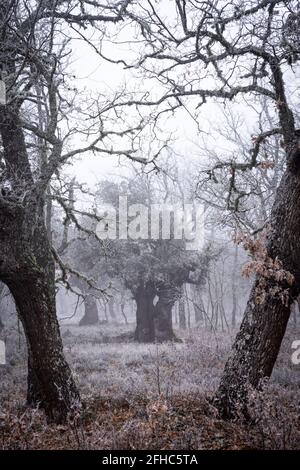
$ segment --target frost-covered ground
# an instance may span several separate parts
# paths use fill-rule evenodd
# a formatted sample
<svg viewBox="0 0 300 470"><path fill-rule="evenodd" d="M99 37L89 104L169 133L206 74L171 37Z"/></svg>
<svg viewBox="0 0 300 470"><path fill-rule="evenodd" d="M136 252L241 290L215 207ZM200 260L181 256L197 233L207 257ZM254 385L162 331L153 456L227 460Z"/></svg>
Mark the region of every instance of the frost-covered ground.
<svg viewBox="0 0 300 470"><path fill-rule="evenodd" d="M119 333L120 337L115 337L112 343L110 338L113 334L112 327L95 329L91 328L79 329L75 327L67 328L63 334L66 354L73 367L81 389L88 392L97 393L103 396L109 396L113 393L115 397L134 395L142 395L152 397L158 394L166 395L191 392L210 393L215 387L219 378L225 358L228 353L230 338L208 332L195 331L190 333L178 332L183 341L165 344L138 344L132 341L130 334L135 326L131 325L127 329L123 328Z"/></svg>
<svg viewBox="0 0 300 470"><path fill-rule="evenodd" d="M219 381L234 335L224 332L214 332L201 328L194 328L189 331L175 331L181 342L157 345L137 344L133 341L134 325L115 325L111 324L94 327L61 326L66 356L71 366L87 406L83 416L78 422L59 428L47 425L42 413L29 411L23 406L26 389L26 363L22 336L18 339L14 330L14 347L10 347L8 365L1 369L1 377L0 447L33 448L179 448L281 448L300 447L299 426L299 407L300 367L291 363L292 341L300 338L300 328L290 324L271 382L260 395L254 394L250 407L253 418L252 424L242 422L226 423L219 419L209 401Z"/></svg>

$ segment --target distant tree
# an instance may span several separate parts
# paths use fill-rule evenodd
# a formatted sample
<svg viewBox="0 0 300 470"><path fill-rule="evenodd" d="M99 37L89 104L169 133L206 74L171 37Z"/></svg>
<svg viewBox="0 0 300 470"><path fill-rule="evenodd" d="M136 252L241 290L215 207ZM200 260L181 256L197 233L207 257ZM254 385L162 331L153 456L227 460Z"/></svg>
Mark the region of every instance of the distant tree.
<svg viewBox="0 0 300 470"><path fill-rule="evenodd" d="M175 303L182 295L182 287L184 283L193 283L199 286L204 283L210 257L209 250L205 253L186 250L185 240L176 240L172 235L170 240L157 239L117 240L110 242L110 258L103 258L102 270L106 272L108 276L120 278L127 289L131 291L132 295L135 300L137 309L136 313L137 323L135 334L135 339L140 342L166 341L175 339L172 326L172 309ZM145 175L128 182L127 191L128 204L144 203L150 210L150 202L155 202L155 188L151 186L150 180ZM119 186L112 183L109 191L106 182L99 191L99 198L106 203L117 204L119 192Z"/></svg>

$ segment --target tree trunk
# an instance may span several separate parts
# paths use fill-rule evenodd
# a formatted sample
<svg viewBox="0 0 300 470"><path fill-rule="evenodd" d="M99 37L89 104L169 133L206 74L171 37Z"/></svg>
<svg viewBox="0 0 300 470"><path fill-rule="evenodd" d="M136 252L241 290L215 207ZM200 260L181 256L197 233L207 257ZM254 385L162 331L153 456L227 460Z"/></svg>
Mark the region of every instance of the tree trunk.
<svg viewBox="0 0 300 470"><path fill-rule="evenodd" d="M84 280L76 275L72 275L69 280L70 284L80 290L80 291L84 297L84 305L85 309L84 314L79 323L79 326L96 325L99 323L98 310L96 297L91 294L92 290Z"/></svg>
<svg viewBox="0 0 300 470"><path fill-rule="evenodd" d="M55 291L55 266L45 227L44 208L45 203L43 190L35 186L32 175L27 152L24 135L19 118L19 110L1 105L0 120L0 131L3 149L3 155L6 165L6 175L12 188L8 195L0 198L0 280L6 284L12 293L27 340L28 349L29 371L28 398L31 403L38 399L39 405L44 408L49 418L57 422L63 422L81 401L69 367L65 360L58 322L56 316Z"/></svg>
<svg viewBox="0 0 300 470"><path fill-rule="evenodd" d="M19 317L22 323L27 340L28 350L28 403L41 406L45 410L48 418L57 422L63 422L80 402L79 394L72 377L71 371L64 358L63 349L56 313L55 296L55 267L44 224L43 202L38 209L35 204L29 205L21 211L15 211L13 217L8 217L4 212L0 212L0 275L1 279L8 287L14 298Z"/></svg>
<svg viewBox="0 0 300 470"><path fill-rule="evenodd" d="M105 301L103 302L104 308L105 322L108 323L109 321L107 311L107 302Z"/></svg>
<svg viewBox="0 0 300 470"><path fill-rule="evenodd" d="M188 292L186 284L184 287L184 291L186 303L187 311L187 323L189 330L191 327L191 314L190 310L189 297Z"/></svg>
<svg viewBox="0 0 300 470"><path fill-rule="evenodd" d="M112 321L116 321L116 315L114 307L114 299L115 298L111 297L108 302L108 307L109 313L111 317Z"/></svg>
<svg viewBox="0 0 300 470"><path fill-rule="evenodd" d="M126 315L125 312L125 301L121 300L120 306L121 314L123 317L126 325L128 324L128 320Z"/></svg>
<svg viewBox="0 0 300 470"><path fill-rule="evenodd" d="M154 320L155 340L158 342L172 341L172 340L176 339L172 326L172 309L176 299L174 296L174 293L172 289L168 287L160 288L158 294L159 295L159 299L154 309Z"/></svg>
<svg viewBox="0 0 300 470"><path fill-rule="evenodd" d="M270 290L275 284L269 279L267 287L267 298L263 304L257 304L255 289L259 280L257 279L249 298L244 317L238 334L234 343L232 355L227 362L221 382L215 398L216 404L224 417L231 417L235 415L237 405L242 404L246 411L247 391L248 384L256 388L259 384L261 379L271 375L286 328L290 313L291 304L300 292L300 192L300 178L298 169L293 168L286 171L279 186L271 216L271 230L267 244L268 255L274 260L277 256L283 263L283 268L294 275L295 281L289 292L289 298L285 306L279 298L271 295Z"/></svg>
<svg viewBox="0 0 300 470"><path fill-rule="evenodd" d="M155 291L152 285L148 284L140 284L133 294L136 302L136 321L135 340L139 342L143 342L148 343L154 342L155 338L154 327L154 309L153 300L155 296Z"/></svg>
<svg viewBox="0 0 300 470"><path fill-rule="evenodd" d="M23 279L16 278L7 280L7 284L15 300L26 337L28 346L28 403L38 405L45 409L47 416L56 422L63 422L69 413L79 404L79 395L75 386L70 369L64 358L62 344L55 309L55 292L53 278L51 280L48 275L42 276L40 272L34 274L34 267L31 272L23 273Z"/></svg>
<svg viewBox="0 0 300 470"><path fill-rule="evenodd" d="M79 326L97 325L99 323L98 312L97 303L95 298L91 295L86 295L84 302L85 310L84 315L81 319L79 323Z"/></svg>
<svg viewBox="0 0 300 470"><path fill-rule="evenodd" d="M193 302L195 314L195 323L197 324L201 323L204 319L205 314L205 310L201 294L199 290L200 289L198 286L194 286L194 295Z"/></svg>
<svg viewBox="0 0 300 470"><path fill-rule="evenodd" d="M184 298L180 298L179 303L179 310L178 308L179 316L179 327L182 329L186 329L187 325L186 324L185 305Z"/></svg>

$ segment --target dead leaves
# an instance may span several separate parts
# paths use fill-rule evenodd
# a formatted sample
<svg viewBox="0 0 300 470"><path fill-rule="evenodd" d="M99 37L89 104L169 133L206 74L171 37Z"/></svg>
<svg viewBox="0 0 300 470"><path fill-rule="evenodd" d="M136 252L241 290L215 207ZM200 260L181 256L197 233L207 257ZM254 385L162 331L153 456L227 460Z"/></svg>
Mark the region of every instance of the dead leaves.
<svg viewBox="0 0 300 470"><path fill-rule="evenodd" d="M262 304L266 301L268 296L272 298L279 298L283 305L288 306L290 292L289 287L293 285L294 281L294 277L292 273L284 269L282 261L277 257L273 260L268 254L266 243L268 228L261 233L260 237L253 239L248 235L241 233L236 236L234 241L238 244L241 244L246 251L251 255L252 259L243 265L242 273L245 277L249 277L253 274L256 274L257 278L256 287L255 289L256 293L255 299L257 304Z"/></svg>

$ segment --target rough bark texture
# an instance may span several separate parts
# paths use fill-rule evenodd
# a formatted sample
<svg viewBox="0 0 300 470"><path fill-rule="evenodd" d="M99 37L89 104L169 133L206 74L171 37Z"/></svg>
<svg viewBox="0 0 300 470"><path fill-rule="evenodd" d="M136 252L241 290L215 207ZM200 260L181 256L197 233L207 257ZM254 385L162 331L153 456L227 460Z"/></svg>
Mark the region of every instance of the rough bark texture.
<svg viewBox="0 0 300 470"><path fill-rule="evenodd" d="M283 76L280 64L276 56L269 56L268 60L272 76L272 83L276 100L279 120L283 137L283 144L286 152L287 162L287 168L278 187L270 219L271 231L268 238L267 251L269 257L273 259L277 257L283 264L283 269L293 274L295 279L293 286L289 291L287 305L283 304L282 300L271 295L270 290L274 286L274 282L269 281L266 288L267 298L263 304L256 304L255 284L250 295L241 327L233 346L232 356L228 360L215 400L217 406L224 417L233 417L236 413L236 406L241 404L246 412L248 386L258 387L261 379L271 375L289 319L292 302L296 299L300 291L300 173L300 142L298 132L295 127L294 115L289 106L285 93L285 88Z"/></svg>
<svg viewBox="0 0 300 470"><path fill-rule="evenodd" d="M56 314L55 303L54 265L44 226L43 215L30 223L30 215L25 213L22 217L14 220L9 227L6 220L5 230L1 230L1 255L0 259L1 271L1 278L7 285L14 298L27 340L29 369L28 384L28 400L30 404L38 404L44 408L49 418L58 422L63 421L74 406L79 404L79 395L73 380L71 372L64 358L62 344ZM16 234L13 238L8 232ZM18 224L18 229L12 225ZM36 212L30 211L36 216Z"/></svg>
<svg viewBox="0 0 300 470"><path fill-rule="evenodd" d="M172 309L176 300L176 292L170 286L162 285L156 287L151 283L147 283L145 284L140 284L134 293L134 298L136 302L137 309L136 312L137 324L135 334L135 340L139 342L161 342L177 340L172 328ZM157 294L158 298L158 301L154 307L153 302Z"/></svg>
<svg viewBox="0 0 300 470"><path fill-rule="evenodd" d="M58 422L63 421L76 405L80 403L79 394L72 377L71 371L64 358L59 328L56 316L55 295L55 268L50 245L46 233L44 213L44 195L36 191L32 177L22 129L18 117L13 110L2 109L0 115L0 130L7 175L12 187L11 193L0 199L0 278L9 288L14 298L19 316L24 328L28 346L29 375L28 402L38 404L45 409L49 418Z"/></svg>
<svg viewBox="0 0 300 470"><path fill-rule="evenodd" d="M154 342L155 338L154 323L154 309L153 300L155 296L155 290L152 285L147 283L148 284L140 284L134 293L134 298L136 302L136 321L135 340L139 342L146 342L144 343Z"/></svg>
<svg viewBox="0 0 300 470"><path fill-rule="evenodd" d="M288 305L284 305L280 299L272 297L269 293L269 289L273 286L272 282L268 283L267 289L268 293L266 301L260 305L255 302L255 284L252 290L246 309L244 318L239 332L233 346L232 355L228 361L217 393L215 402L224 417L232 417L235 413L236 405L242 403L246 407L247 385L255 387L259 385L260 379L271 375L286 328L290 313L290 306L299 293L300 289L300 184L299 170L294 167L288 169L284 175L278 189L276 198L271 217L271 224L272 230L270 234L267 247L269 256L273 259L277 256L283 263L284 269L290 271L296 278L290 293Z"/></svg>
<svg viewBox="0 0 300 470"><path fill-rule="evenodd" d="M159 299L154 309L154 320L155 340L159 342L171 341L176 339L172 326L172 309L174 305L175 301L174 294L173 290L168 287L165 287L160 289L158 293Z"/></svg>

